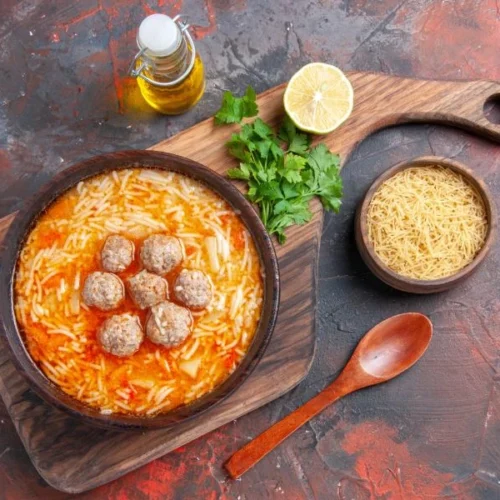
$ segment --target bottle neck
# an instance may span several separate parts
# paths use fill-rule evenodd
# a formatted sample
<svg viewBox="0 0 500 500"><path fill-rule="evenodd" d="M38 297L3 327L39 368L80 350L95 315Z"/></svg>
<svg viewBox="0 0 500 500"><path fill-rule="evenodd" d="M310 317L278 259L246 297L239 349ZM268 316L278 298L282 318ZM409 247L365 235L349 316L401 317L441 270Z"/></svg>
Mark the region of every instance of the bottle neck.
<svg viewBox="0 0 500 500"><path fill-rule="evenodd" d="M150 84L162 87L174 87L183 81L190 73L193 69L196 57L196 49L192 38L187 28L188 25L183 25L179 44L173 52L166 56L155 56L148 53L149 51L138 42L139 51L136 55L131 63L129 70L129 74L134 77L143 79Z"/></svg>
<svg viewBox="0 0 500 500"><path fill-rule="evenodd" d="M165 83L177 80L187 71L192 56L191 51L184 36L181 36L179 45L174 52L166 56L159 57L157 56L149 56L146 51L142 57L154 79Z"/></svg>

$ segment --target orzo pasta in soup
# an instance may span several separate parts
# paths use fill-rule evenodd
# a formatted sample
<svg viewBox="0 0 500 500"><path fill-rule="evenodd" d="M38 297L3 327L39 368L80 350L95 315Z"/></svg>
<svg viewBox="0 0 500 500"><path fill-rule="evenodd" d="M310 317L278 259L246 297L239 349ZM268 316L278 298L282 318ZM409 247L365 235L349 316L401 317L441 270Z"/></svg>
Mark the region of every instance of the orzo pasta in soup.
<svg viewBox="0 0 500 500"><path fill-rule="evenodd" d="M127 168L100 175L81 182L52 203L31 231L20 254L15 280L15 311L30 354L48 378L68 394L106 414L121 413L151 416L193 401L222 383L235 369L250 346L261 315L263 288L259 256L249 233L236 212L213 191L201 183L183 175L155 169ZM129 288L149 275L162 282L167 282L158 299L152 301L141 303L137 291ZM95 293L104 275L123 295L99 308L98 295L86 300L83 289ZM155 248L155 242L170 244L174 250L167 265L162 267L162 247ZM162 331L162 317L181 324L182 334ZM129 337L115 339L123 328ZM179 242L182 255L175 249Z"/></svg>

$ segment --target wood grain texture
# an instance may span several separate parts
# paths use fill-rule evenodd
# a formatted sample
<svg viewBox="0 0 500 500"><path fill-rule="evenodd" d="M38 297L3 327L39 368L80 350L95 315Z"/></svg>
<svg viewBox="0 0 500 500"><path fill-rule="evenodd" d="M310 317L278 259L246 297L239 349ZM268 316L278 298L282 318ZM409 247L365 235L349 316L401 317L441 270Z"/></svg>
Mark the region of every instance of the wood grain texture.
<svg viewBox="0 0 500 500"><path fill-rule="evenodd" d="M288 244L276 249L280 263L282 294L279 319L274 336L261 363L243 387L220 405L197 419L180 425L177 432L153 431L142 434L124 434L94 429L83 425L41 402L14 369L6 353L4 340L0 338L0 392L22 440L36 468L47 482L56 488L69 492L85 491L116 478L280 396L293 387L307 374L313 356L317 277L316 272L322 222L322 211L319 203L314 203L314 219L308 225L290 230ZM461 127L500 141L500 126L489 123L483 115L483 103L491 96L500 94L500 84L493 82L439 82L404 79L372 73L352 72L348 74L355 89L355 107L352 115L342 127L322 140L334 151L340 152L344 163L353 149L367 134L382 127L409 121L435 121ZM226 155L224 144L231 132L231 127L214 127L212 120L207 120L151 148L183 155L198 161L222 173L234 164ZM276 123L282 118L282 85L259 95L262 119ZM13 218L0 220L0 228L7 228Z"/></svg>

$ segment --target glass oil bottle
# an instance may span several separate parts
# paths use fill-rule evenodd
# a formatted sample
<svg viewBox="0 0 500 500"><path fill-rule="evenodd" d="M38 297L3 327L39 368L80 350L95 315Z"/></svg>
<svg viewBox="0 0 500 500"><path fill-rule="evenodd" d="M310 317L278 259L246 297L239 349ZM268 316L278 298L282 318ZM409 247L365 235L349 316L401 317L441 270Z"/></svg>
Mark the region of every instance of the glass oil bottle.
<svg viewBox="0 0 500 500"><path fill-rule="evenodd" d="M155 110L168 115L180 114L192 107L201 99L205 89L205 80L203 63L196 51L194 43L188 30L189 26L179 21L179 15L172 19L164 14L153 14L144 19L139 28L137 36L137 43L139 50L132 63L129 71L131 75L137 78L139 87L144 98Z"/></svg>

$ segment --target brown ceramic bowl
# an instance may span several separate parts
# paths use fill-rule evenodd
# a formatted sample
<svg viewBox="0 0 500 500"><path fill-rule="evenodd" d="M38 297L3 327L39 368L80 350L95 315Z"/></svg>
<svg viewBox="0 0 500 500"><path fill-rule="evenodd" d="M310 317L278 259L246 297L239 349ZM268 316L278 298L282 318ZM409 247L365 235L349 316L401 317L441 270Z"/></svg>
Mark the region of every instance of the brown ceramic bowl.
<svg viewBox="0 0 500 500"><path fill-rule="evenodd" d="M35 391L48 402L82 420L98 426L119 429L164 428L173 426L177 423L196 416L217 404L239 387L249 376L262 356L270 340L276 321L279 302L279 274L277 258L271 240L253 207L235 187L220 175L198 163L175 155L149 151L124 151L95 157L77 164L58 175L27 204L24 209L15 217L5 238L6 245L2 257L2 266L0 272L0 318L15 363ZM210 393L189 404L151 418L123 415L105 415L67 395L48 379L33 361L26 348L13 311L14 297L13 284L19 253L30 230L44 210L59 196L82 180L115 169L121 169L130 167L153 168L177 172L202 182L223 198L238 212L251 235L258 251L264 276L264 300L261 318L253 341L241 363L228 379Z"/></svg>
<svg viewBox="0 0 500 500"><path fill-rule="evenodd" d="M397 164L390 168L377 178L368 190L357 210L355 222L355 236L358 249L365 263L376 276L387 284L399 290L412 293L425 294L443 291L452 287L465 280L474 272L484 260L492 245L496 232L497 220L495 206L491 195L486 185L475 173L459 162L445 158L432 156L426 156ZM368 208L375 193L384 182L397 173L409 167L427 166L430 165L438 165L449 168L463 175L478 191L484 201L488 220L488 230L485 243L483 247L472 262L454 275L436 280L420 280L408 278L396 273L387 267L376 254L372 245L369 241L366 221Z"/></svg>

